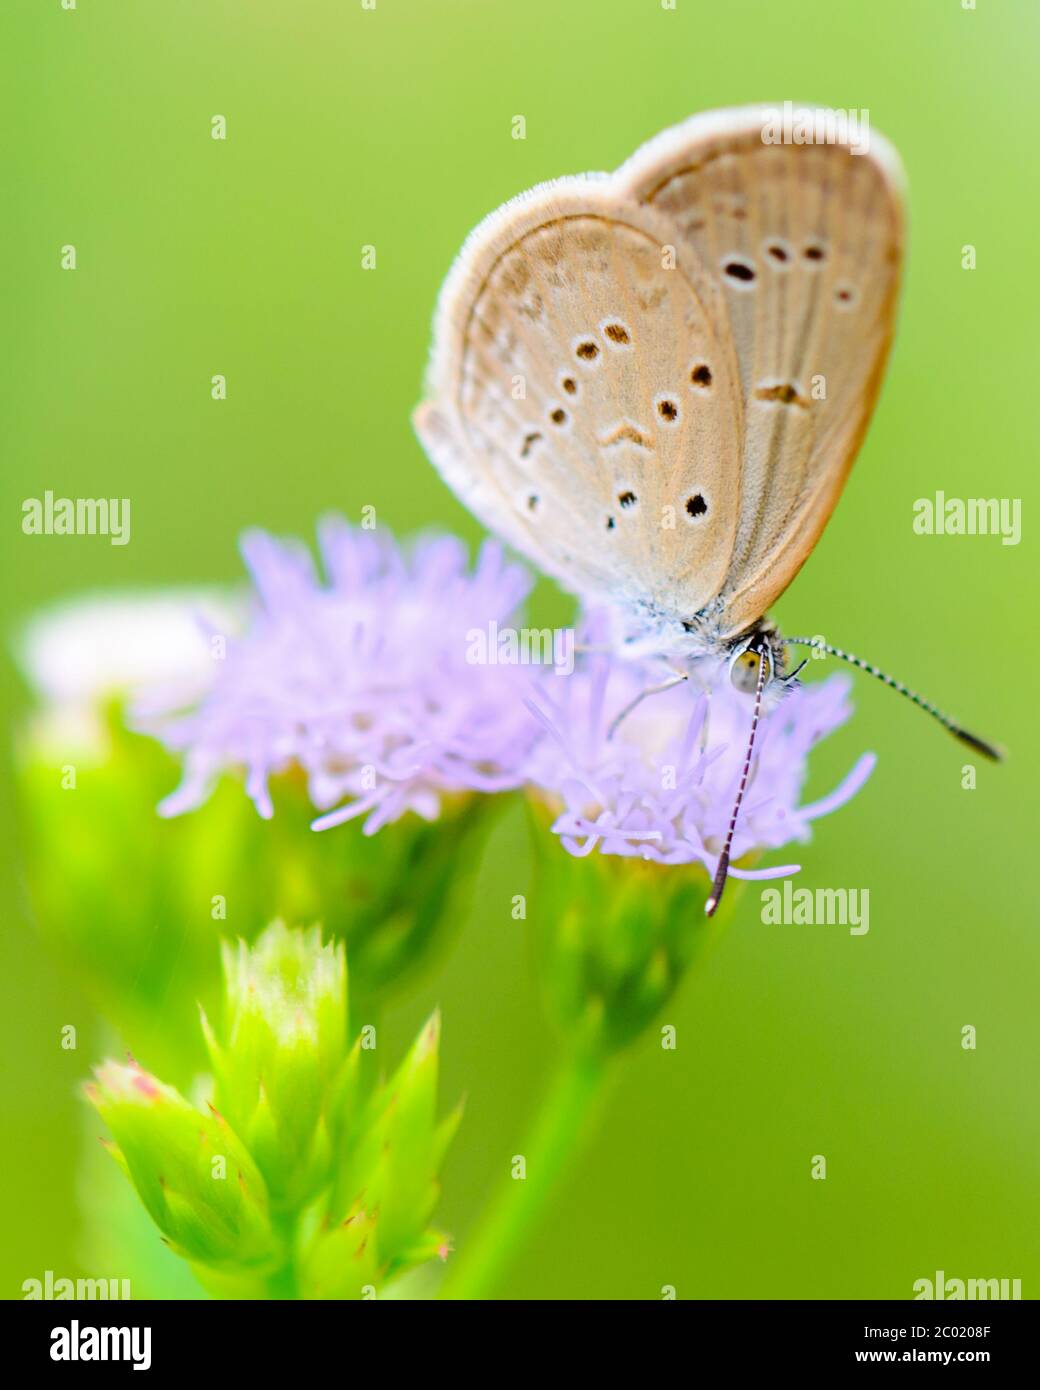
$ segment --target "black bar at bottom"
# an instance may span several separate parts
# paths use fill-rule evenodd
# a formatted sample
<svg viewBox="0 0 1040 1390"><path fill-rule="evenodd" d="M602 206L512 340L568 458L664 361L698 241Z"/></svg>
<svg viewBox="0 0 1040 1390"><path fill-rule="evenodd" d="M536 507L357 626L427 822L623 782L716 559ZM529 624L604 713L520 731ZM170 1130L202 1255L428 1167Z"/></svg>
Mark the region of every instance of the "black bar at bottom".
<svg viewBox="0 0 1040 1390"><path fill-rule="evenodd" d="M514 1304L509 1307L503 1363L496 1367L480 1334L502 1304L451 1304L422 1309L395 1302L385 1315L375 1308L324 1303L146 1302L9 1302L4 1305L3 1357L26 1369L30 1386L39 1371L74 1377L85 1372L205 1375L232 1373L238 1386L253 1371L267 1379L279 1369L343 1385L356 1374L358 1362L400 1379L411 1361L424 1379L433 1367L462 1369L470 1357L470 1371L493 1381L506 1369L512 1379L525 1358L542 1372L576 1362L584 1378L600 1358L611 1360L623 1351L628 1365L653 1373L670 1351L693 1371L708 1364L724 1369L837 1369L905 1364L1012 1367L1032 1360L1039 1340L1034 1302L689 1302L683 1307L660 1306L649 1323L632 1303L626 1327L615 1306L606 1325L596 1303ZM380 1322L383 1316L427 1319L420 1339L378 1338L400 1324ZM551 1347L537 1335L537 1324L561 1322Z"/></svg>

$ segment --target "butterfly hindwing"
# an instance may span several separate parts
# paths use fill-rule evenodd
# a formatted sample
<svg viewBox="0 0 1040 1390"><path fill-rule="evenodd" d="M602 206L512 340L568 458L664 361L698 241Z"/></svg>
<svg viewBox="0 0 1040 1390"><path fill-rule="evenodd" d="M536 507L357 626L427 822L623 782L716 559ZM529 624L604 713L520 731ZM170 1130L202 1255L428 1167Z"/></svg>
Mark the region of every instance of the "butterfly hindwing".
<svg viewBox="0 0 1040 1390"><path fill-rule="evenodd" d="M775 111L747 108L697 116L645 145L616 175L619 196L635 198L667 214L725 303L739 366L744 410L739 531L722 597L721 634L739 632L759 617L788 584L813 547L835 505L870 418L894 329L904 242L903 181L898 158L884 139L865 129L831 143L775 143ZM805 119L825 123L834 114L805 110Z"/></svg>

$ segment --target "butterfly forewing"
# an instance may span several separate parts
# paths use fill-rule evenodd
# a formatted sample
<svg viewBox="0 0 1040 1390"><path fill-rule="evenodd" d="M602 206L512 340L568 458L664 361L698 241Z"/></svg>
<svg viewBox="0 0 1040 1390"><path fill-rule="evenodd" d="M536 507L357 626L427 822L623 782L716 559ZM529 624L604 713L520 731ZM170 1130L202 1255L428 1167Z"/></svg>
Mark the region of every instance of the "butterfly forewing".
<svg viewBox="0 0 1040 1390"><path fill-rule="evenodd" d="M525 199L499 230L493 222L465 256L466 281L446 300L436 372L437 400L416 418L420 433L451 483L478 514L549 571L585 595L610 596L656 612L696 611L719 591L728 570L739 517L739 491L720 480L737 477L739 391L726 326L713 323L713 290L701 278L696 258L675 244L674 230L655 213L602 195L603 184L570 179Z"/></svg>

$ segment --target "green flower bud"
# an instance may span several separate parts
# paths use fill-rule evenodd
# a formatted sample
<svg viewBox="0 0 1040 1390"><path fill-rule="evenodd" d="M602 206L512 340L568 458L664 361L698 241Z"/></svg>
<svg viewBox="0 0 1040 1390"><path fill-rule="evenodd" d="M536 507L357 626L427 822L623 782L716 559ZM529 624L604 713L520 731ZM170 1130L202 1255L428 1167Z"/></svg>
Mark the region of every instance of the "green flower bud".
<svg viewBox="0 0 1040 1390"><path fill-rule="evenodd" d="M17 770L20 814L24 829L27 880L40 933L54 953L67 963L100 1012L134 1052L166 1078L186 1088L207 1060L197 1022L197 1001L216 1002L220 980L218 924L211 915L211 895L229 890L224 864L233 827L221 798L208 821L167 826L154 815L155 803L169 777L169 756L120 728L115 708L109 710L103 754L88 762L78 748L56 749L25 737Z"/></svg>
<svg viewBox="0 0 1040 1390"><path fill-rule="evenodd" d="M227 869L236 832L226 813L241 799L222 796L207 824L162 827L153 810L175 774L174 759L151 740L125 732L122 705L176 683L186 699L207 688L221 663L200 618L220 634L240 626L242 605L228 592L179 589L83 595L39 612L15 637L15 653L34 703L17 730L16 784L24 836L27 879L41 933L72 970L108 1022L161 1074L185 1086L206 1059L197 1025L197 1000L212 1001L220 984L216 902L236 901Z"/></svg>
<svg viewBox="0 0 1040 1390"><path fill-rule="evenodd" d="M385 1289L389 1282L448 1250L448 1240L428 1225L438 1195L437 1174L460 1112L438 1121L436 1108L439 1018L432 1017L389 1082L378 1082L358 1043L347 1053L347 973L343 945L322 945L319 929L290 931L275 922L254 944L224 947L225 999L220 1033L201 1019L214 1070L215 1104L204 1112L138 1066L105 1063L87 1094L114 1134L113 1152L173 1250L194 1263L196 1273L217 1297L365 1298Z"/></svg>
<svg viewBox="0 0 1040 1390"><path fill-rule="evenodd" d="M539 822L534 829L535 885L529 910L541 957L541 974L550 1012L581 1051L602 1056L628 1044L642 1032L670 999L691 962L721 934L738 893L732 882L718 914L706 919L704 908L710 885L703 870L602 854L579 859L565 853Z"/></svg>
<svg viewBox="0 0 1040 1390"><path fill-rule="evenodd" d="M440 1019L434 1013L393 1076L359 1105L356 1085L345 1087L341 1150L325 1219L307 1245L301 1263L300 1284L305 1297L344 1299L361 1297L434 1256L446 1258L451 1244L444 1235L427 1227L439 1194L437 1174L461 1117L461 1108L438 1122L436 1108Z"/></svg>
<svg viewBox="0 0 1040 1390"><path fill-rule="evenodd" d="M274 1207L297 1209L329 1181L338 1103L344 1086L347 1051L347 970L343 945L322 945L320 929L290 932L282 923L274 923L251 945L223 946L225 985L224 1024L220 1040L202 1017L216 1083L215 1102L248 1147L265 1177Z"/></svg>
<svg viewBox="0 0 1040 1390"><path fill-rule="evenodd" d="M259 1169L224 1117L211 1107L207 1114L194 1107L180 1093L137 1066L108 1061L96 1069L96 1082L87 1087L87 1095L107 1125L115 1141L109 1149L126 1172L155 1223L173 1249L185 1258L218 1269L249 1270L270 1267L279 1257L279 1246L269 1219L268 1194Z"/></svg>

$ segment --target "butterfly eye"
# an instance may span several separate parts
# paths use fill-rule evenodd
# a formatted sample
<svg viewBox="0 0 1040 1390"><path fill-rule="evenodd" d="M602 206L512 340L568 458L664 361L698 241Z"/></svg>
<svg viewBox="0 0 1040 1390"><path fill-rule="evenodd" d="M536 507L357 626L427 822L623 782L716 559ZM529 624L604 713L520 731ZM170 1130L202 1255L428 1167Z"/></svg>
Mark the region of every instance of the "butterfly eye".
<svg viewBox="0 0 1040 1390"><path fill-rule="evenodd" d="M730 679L735 688L742 693L754 695L759 677L760 661L765 660L767 664L766 669L767 680L772 673L772 660L769 653L748 648L735 655L730 664Z"/></svg>

